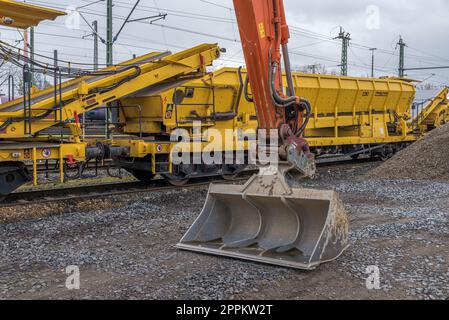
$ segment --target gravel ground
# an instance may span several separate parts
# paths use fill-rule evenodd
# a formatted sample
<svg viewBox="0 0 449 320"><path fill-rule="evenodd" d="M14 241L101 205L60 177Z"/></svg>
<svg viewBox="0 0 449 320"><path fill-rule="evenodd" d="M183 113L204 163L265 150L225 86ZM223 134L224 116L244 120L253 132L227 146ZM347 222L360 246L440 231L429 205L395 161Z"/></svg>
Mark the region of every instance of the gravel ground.
<svg viewBox="0 0 449 320"><path fill-rule="evenodd" d="M179 251L173 247L200 212L207 193L207 188L183 189L177 191L124 196L103 201L88 201L76 204L71 203L21 209L47 211L46 218L14 222L0 225L0 299L68 299L72 298L93 299L359 299L449 299L449 183L441 183L406 180L402 181L366 180L362 176L380 163L365 163L321 168L317 180L305 182L306 187L334 189L340 193L348 211L351 223L350 247L341 258L334 262L323 265L314 271L306 272L223 258ZM65 268L69 265L78 265L81 273L81 290L67 290ZM380 268L380 290L367 290L365 283L367 276L364 271L370 264Z"/></svg>
<svg viewBox="0 0 449 320"><path fill-rule="evenodd" d="M368 176L372 178L385 179L396 179L400 177L404 179L429 180L442 181L449 182L449 149L447 146L449 143L449 124L448 124L432 131L419 140L397 154L393 158L371 171Z"/></svg>
<svg viewBox="0 0 449 320"><path fill-rule="evenodd" d="M21 192L37 190L48 190L60 188L74 187L82 185L89 185L101 183L109 183L129 181L137 181L134 177L125 170L120 170L114 168L109 170L114 177L109 176L107 170L103 168L99 168L96 175L94 169L86 169L81 178L73 179L71 178L67 180L62 184L60 181L59 173L49 173L48 176L44 173L38 173L38 185L34 187L32 183L28 183L20 187L17 191ZM69 176L76 176L76 171L70 171ZM119 177L120 173L122 177Z"/></svg>

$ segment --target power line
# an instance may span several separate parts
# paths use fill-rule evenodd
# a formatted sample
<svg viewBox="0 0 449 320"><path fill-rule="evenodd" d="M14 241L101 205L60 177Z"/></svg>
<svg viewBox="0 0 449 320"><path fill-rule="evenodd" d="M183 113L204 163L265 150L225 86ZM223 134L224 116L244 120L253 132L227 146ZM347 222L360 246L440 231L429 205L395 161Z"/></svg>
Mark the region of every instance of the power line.
<svg viewBox="0 0 449 320"><path fill-rule="evenodd" d="M140 7L140 11L154 12L158 12L162 11L170 13L174 16L186 17L203 21L209 19L211 19L216 22L223 22L237 24L236 20L223 17L219 17L208 15L185 11L141 5ZM293 34L299 34L307 37L324 39L329 42L338 43L330 36L309 30L296 26L290 25ZM121 1L114 1L115 6L123 8L131 8L131 4ZM351 42L352 46L358 49L370 50L371 46L367 46L362 44ZM392 54L394 51L378 48L378 53L388 54ZM88 10L101 16L105 16L103 12L95 11L90 8ZM409 54L408 57L423 58L427 58L425 57ZM220 5L209 1L199 1L204 2L217 6L222 6ZM34 2L46 4L48 7L48 3L35 0ZM124 17L114 16L114 18L125 19ZM225 9L233 9L229 7L223 6ZM81 0L85 2L89 3L91 1ZM439 57L438 59L448 60L443 58ZM231 40L235 43L235 39ZM434 60L437 56L433 56ZM58 9L63 8L59 6ZM232 41L230 40L226 39L227 41ZM117 3L122 5L117 5Z"/></svg>
<svg viewBox="0 0 449 320"><path fill-rule="evenodd" d="M332 42L336 43L334 39L329 36L325 35L319 33L295 26L290 26L293 34L297 33L307 37L316 38L318 37L324 41ZM206 15L170 9L159 8L155 8L143 5L140 7L145 8L163 10L168 12L177 13L183 13L184 15L188 14L190 18L196 18L200 20L204 20L204 19L212 16ZM358 49L368 50L372 47L352 42L352 46ZM229 19L222 17L212 17L214 20L218 19L227 20L227 22L231 22L236 24L235 19ZM378 49L378 52L385 54L394 54L394 52L388 50L382 49ZM120 7L126 8L130 8L129 5L131 4L120 1L114 1L117 3L127 5ZM225 37L220 37L222 40L236 42L236 40ZM424 57L408 54L408 58L409 57L425 58ZM114 16L116 18L120 19L124 19L124 17ZM178 28L171 26L165 26L168 28ZM106 16L100 12L99 15ZM207 36L215 37L215 35L209 35ZM185 31L183 30L176 30L179 31ZM84 2L89 2L88 0ZM196 32L191 32L194 34Z"/></svg>
<svg viewBox="0 0 449 320"><path fill-rule="evenodd" d="M441 57L438 56L430 53L427 53L421 50L408 46L409 49L422 53L432 56L438 59L444 60L445 61L449 61L449 59Z"/></svg>
<svg viewBox="0 0 449 320"><path fill-rule="evenodd" d="M210 21L236 24L235 19L215 16L184 11L146 6L142 5L140 10L150 12L160 12L161 10L169 12L171 16L176 16L176 17ZM327 42L337 44L338 42L334 40L329 36L295 26L291 26L292 34L304 37L318 40L322 43ZM238 43L237 37L232 38L201 32L190 30L176 26L168 25L158 25L162 30L169 29L180 31L221 40ZM105 17L105 13L86 8L82 10L87 14ZM160 50L160 49L144 47L128 43L121 44L122 45L145 50ZM379 53L390 55L388 63L384 67L385 67L396 53L396 52L379 48ZM124 8L130 8L130 4L122 1L114 1L114 3L117 7ZM352 43L353 49L368 50L371 47L356 43ZM309 57L326 61L318 56L309 54ZM135 41L136 37L127 36L125 39ZM125 18L114 14L114 18L125 20ZM407 57L416 57L423 58L425 57L408 54ZM178 45L173 44L169 45L174 48L182 48ZM40 2L48 6L48 2L34 1L35 3ZM52 4L53 6L57 6L62 2L58 2L58 4ZM149 42L147 39L139 38L145 41ZM151 40L149 41L158 44L156 41ZM435 56L431 60L439 59ZM90 1L83 0L81 1L90 3ZM363 63L361 59L357 57L357 59ZM70 37L74 39L79 39L75 37ZM165 40L164 45L168 45ZM63 35L57 35L60 37Z"/></svg>
<svg viewBox="0 0 449 320"><path fill-rule="evenodd" d="M204 3L205 3L219 7L227 9L234 11L236 11L233 8L227 7L226 6L217 4L210 1L204 0L199 0Z"/></svg>
<svg viewBox="0 0 449 320"><path fill-rule="evenodd" d="M413 68L403 68L404 71L409 71L424 70L428 70L445 69L449 69L449 66L440 66L438 67L429 67Z"/></svg>

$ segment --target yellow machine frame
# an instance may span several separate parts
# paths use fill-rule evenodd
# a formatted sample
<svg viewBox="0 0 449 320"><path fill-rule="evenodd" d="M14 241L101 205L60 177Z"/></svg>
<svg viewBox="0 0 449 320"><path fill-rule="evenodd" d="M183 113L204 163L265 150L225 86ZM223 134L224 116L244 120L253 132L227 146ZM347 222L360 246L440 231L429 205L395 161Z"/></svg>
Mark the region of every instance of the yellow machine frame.
<svg viewBox="0 0 449 320"><path fill-rule="evenodd" d="M397 144L400 148L416 140L416 136L408 133L407 121L410 116L410 109L416 90L411 82L393 78L375 79L294 73L293 77L297 92L311 102L313 111L305 134L311 147L319 154L329 152L323 149L348 148L365 145L368 149L371 145ZM202 149L211 141L204 133L211 127L222 132L227 129L248 130L257 132L257 120L253 104L247 101L243 95L237 96L242 90L237 68L222 68L200 79L182 83L178 86L156 95L144 95L120 99L120 103L125 106L138 106L138 108L125 108L120 111L121 133L137 135L143 133L154 137L163 132L168 134L177 128L188 128L193 138L195 130L195 117L201 119ZM158 153L172 154L174 144L164 142L162 148L157 146L162 142L136 138L135 139L113 141L114 145L128 148L128 157L141 159L150 156L153 171ZM236 109L236 103L239 111L235 118L225 121L216 121L210 120L215 113L229 113ZM176 104L174 100L179 90L184 96L184 103ZM238 144L238 140L222 142L227 145ZM215 150L230 151L223 146L217 146ZM248 150L248 142L243 149ZM243 69L242 76L247 75Z"/></svg>
<svg viewBox="0 0 449 320"><path fill-rule="evenodd" d="M217 45L209 44L204 44L173 55L156 52L124 63L119 66L110 67L101 72L114 71L118 73L89 81L89 77L79 78L65 83L62 87L61 101L72 101L55 110L55 98L52 94L54 88L36 92L31 96L30 119L37 118L51 111L53 112L42 119L34 121L21 121L13 122L0 132L0 139L15 139L32 137L36 133L70 119L101 106L168 80L174 77L189 76L200 76L205 74L205 68L221 55ZM23 108L23 97L0 106L0 127L12 119L26 119ZM121 84L113 89L103 92L94 93L95 89L117 85ZM198 74L192 74L193 70L198 70ZM27 133L27 124L29 128Z"/></svg>
<svg viewBox="0 0 449 320"><path fill-rule="evenodd" d="M30 143L0 143L0 162L28 162L32 163L32 179L34 187L38 185L38 178L37 169L38 163L49 160L57 160L61 164L67 159L69 158L75 161L85 161L86 157L86 151L87 143L68 143L64 144L54 143L48 143L32 142ZM59 179L62 184L64 181L64 165L59 165Z"/></svg>
<svg viewBox="0 0 449 320"><path fill-rule="evenodd" d="M34 92L31 96L28 112L24 106L24 99L20 98L1 105L0 110L0 177L1 183L13 183L13 175L7 170L11 170L11 163L19 164L30 160L33 164L33 182L37 184L37 162L41 160L60 160L60 181L64 181L63 160L78 161L87 161L87 153L90 148L96 148L85 141L81 141L81 127L79 123L73 123L67 122L84 113L127 96L147 90L154 90L158 92L159 85L169 86L184 79L190 79L205 76L207 67L220 56L220 48L215 44L203 44L176 54L155 52L106 69L91 77L83 77L61 84L62 90L58 97L59 106L55 106L54 88ZM62 124L70 129L72 134L68 137L42 136L37 136L41 131L58 124ZM2 163L8 168L2 171ZM90 153L98 154L99 150ZM106 87L109 90L99 90ZM3 191L0 187L0 197Z"/></svg>
<svg viewBox="0 0 449 320"><path fill-rule="evenodd" d="M439 127L449 122L449 98L448 100L449 88L445 86L435 97L431 99L428 103L422 110L413 120L410 124L411 130L418 130L422 134Z"/></svg>

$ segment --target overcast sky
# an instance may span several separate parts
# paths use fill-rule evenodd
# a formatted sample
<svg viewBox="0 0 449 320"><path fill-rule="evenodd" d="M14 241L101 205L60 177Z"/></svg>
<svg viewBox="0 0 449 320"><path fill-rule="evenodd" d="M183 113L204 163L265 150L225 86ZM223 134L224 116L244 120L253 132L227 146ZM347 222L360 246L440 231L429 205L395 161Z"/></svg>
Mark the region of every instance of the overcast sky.
<svg viewBox="0 0 449 320"><path fill-rule="evenodd" d="M406 50L406 67L449 66L449 20L446 16L449 12L449 0L370 0L318 0L314 1L298 0L284 0L289 24L292 26L292 37L290 45L292 64L297 67L318 63L323 64L330 70L339 70L341 44L339 40L331 40L338 35L340 25L351 34L352 44L349 53L349 75L366 76L370 74L371 54L368 48L373 47L380 49L376 52L376 76L396 75L398 67L398 52L396 44L401 34L408 46ZM131 58L134 53L138 55L157 50L166 50L177 51L205 42L217 42L228 51L215 66L230 65L235 66L244 64L231 0L142 0L132 18L139 18L153 15L159 12L168 14L167 19L154 25L144 22L130 24L125 27L114 48L114 62L118 62ZM36 52L46 55L51 55L54 49L58 49L60 58L75 62L91 63L93 54L93 42L91 37L82 38L90 33L89 26L81 19L79 29L67 29L67 17L60 17L54 22L48 20L36 28ZM105 1L80 9L88 21L99 20L99 33L105 37L106 17ZM428 81L440 85L449 83L449 70L408 71L409 76L421 80L431 77ZM69 7L75 8L94 2L93 0L39 0L26 2L39 5L44 5L65 11ZM131 0L114 1L114 29L116 33L135 1ZM17 31L7 31L4 27L0 28L2 40L13 43L21 38ZM105 63L105 54L104 45L100 44L100 63ZM68 24L76 27L76 20L72 17Z"/></svg>

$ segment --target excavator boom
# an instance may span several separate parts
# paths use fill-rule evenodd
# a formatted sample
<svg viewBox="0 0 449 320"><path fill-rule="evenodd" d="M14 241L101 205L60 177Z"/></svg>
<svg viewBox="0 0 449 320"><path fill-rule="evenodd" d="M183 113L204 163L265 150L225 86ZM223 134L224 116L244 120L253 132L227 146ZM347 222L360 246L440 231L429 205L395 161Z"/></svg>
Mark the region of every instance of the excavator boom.
<svg viewBox="0 0 449 320"><path fill-rule="evenodd" d="M285 122L287 117L283 99L283 86L281 74L281 47L283 54L286 68L288 85L288 93L292 97L288 100L297 103L290 68L290 63L288 55L288 41L290 37L289 28L286 22L283 1L276 0L274 1L234 1L234 5L242 41L242 46L246 62L259 124L259 129L277 129ZM302 121L302 113L300 117L297 121Z"/></svg>

